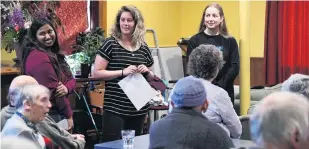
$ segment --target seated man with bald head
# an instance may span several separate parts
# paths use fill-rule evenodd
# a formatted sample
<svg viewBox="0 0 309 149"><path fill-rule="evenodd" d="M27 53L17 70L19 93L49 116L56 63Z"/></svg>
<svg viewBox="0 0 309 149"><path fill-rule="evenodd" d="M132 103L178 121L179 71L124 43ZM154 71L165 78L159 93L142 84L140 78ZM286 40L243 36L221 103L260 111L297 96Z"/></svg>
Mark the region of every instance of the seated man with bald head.
<svg viewBox="0 0 309 149"><path fill-rule="evenodd" d="M309 102L305 97L295 93L287 92L277 92L279 93L274 93L267 96L255 107L253 112L250 118L250 122L251 136L253 141L260 147L267 149L305 149L309 147Z"/></svg>
<svg viewBox="0 0 309 149"><path fill-rule="evenodd" d="M50 98L50 94L49 90L45 87L37 84L27 85L20 87L16 88L12 93L17 96L14 101L15 102L15 106L17 110L11 118L7 120L3 128L1 133L1 137L8 137L12 136L24 138L29 140L34 143L40 148L46 148L46 143L45 145L44 139L41 133L36 129L36 124L44 120L51 107Z"/></svg>
<svg viewBox="0 0 309 149"><path fill-rule="evenodd" d="M22 76L17 76L17 77L13 79L10 85L9 90L7 97L7 98L9 105L3 108L2 107L1 114L1 130L8 119L12 117L12 116L16 111L14 98L15 100L16 93L13 92L17 89L16 88L26 85L33 84L38 84L38 83L33 77L25 75L20 75Z"/></svg>
<svg viewBox="0 0 309 149"><path fill-rule="evenodd" d="M85 143L84 136L80 134L71 134L65 130L58 127L58 126L54 120L48 116L46 116L44 120L36 124L38 131L44 136L48 138L55 144L64 149L68 148L73 149L83 149L85 145ZM25 75L20 75L13 79L9 88L9 92L7 97L9 104L8 106L4 107L1 111L1 130L8 119L11 118L16 111L15 107L17 95L14 91L16 89L23 86L33 84L38 84L38 83L33 77Z"/></svg>

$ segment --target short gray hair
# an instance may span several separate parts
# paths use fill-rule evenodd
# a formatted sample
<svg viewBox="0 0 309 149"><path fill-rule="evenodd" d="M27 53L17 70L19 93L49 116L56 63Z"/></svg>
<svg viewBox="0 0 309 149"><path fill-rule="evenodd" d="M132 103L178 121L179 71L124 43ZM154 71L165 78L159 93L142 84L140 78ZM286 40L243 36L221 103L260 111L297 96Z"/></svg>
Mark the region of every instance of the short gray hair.
<svg viewBox="0 0 309 149"><path fill-rule="evenodd" d="M289 78L282 83L282 86L281 91L290 91L290 87L293 82L299 80L303 79L304 78L309 78L309 76L307 75L296 73L297 74L292 74Z"/></svg>
<svg viewBox="0 0 309 149"><path fill-rule="evenodd" d="M32 84L30 85L26 85L19 87L17 87L14 91L15 95L15 99L14 99L16 103L15 105L16 109L23 107L23 103L26 99L27 100L31 102L32 102L40 96L40 95L45 94L49 95L50 97L50 93L49 89L44 86L36 84Z"/></svg>
<svg viewBox="0 0 309 149"><path fill-rule="evenodd" d="M216 46L212 45L204 45L202 44L193 50L189 57L188 64L188 74L194 76L198 78L202 78L208 80L216 77L219 71L223 66L224 62L222 52Z"/></svg>
<svg viewBox="0 0 309 149"><path fill-rule="evenodd" d="M305 96L309 101L309 78L301 78L303 79L293 81L290 86L289 90L292 92L294 92Z"/></svg>
<svg viewBox="0 0 309 149"><path fill-rule="evenodd" d="M250 119L252 127L251 128L251 133L254 128L257 132L252 135L254 140L257 144L262 145L266 143L272 144L278 147L282 145L289 146L290 140L290 136L294 133L295 129L299 132L300 139L307 140L309 136L309 103L307 99L297 94L289 92L276 92L278 93L273 93L264 98L256 107ZM255 121L255 123L251 122Z"/></svg>

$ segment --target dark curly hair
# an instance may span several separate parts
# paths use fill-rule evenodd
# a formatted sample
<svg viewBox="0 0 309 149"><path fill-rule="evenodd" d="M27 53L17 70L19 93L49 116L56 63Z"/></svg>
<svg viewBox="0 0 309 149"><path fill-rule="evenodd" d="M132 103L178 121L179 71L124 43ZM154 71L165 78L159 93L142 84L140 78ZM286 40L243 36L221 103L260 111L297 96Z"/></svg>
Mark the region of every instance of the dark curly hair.
<svg viewBox="0 0 309 149"><path fill-rule="evenodd" d="M208 80L212 79L216 77L219 71L223 66L224 62L222 53L216 46L212 45L204 45L202 44L193 50L189 57L188 64L188 74L194 76L198 78L202 78Z"/></svg>
<svg viewBox="0 0 309 149"><path fill-rule="evenodd" d="M309 101L309 78L301 78L303 79L295 80L290 84L289 91L301 94L305 96Z"/></svg>

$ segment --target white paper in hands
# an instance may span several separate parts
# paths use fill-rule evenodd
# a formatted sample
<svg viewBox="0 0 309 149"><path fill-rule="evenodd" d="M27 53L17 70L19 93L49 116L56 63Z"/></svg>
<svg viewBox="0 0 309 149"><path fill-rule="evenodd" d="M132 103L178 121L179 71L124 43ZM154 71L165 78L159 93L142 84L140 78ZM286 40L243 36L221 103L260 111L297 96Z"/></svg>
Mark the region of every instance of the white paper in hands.
<svg viewBox="0 0 309 149"><path fill-rule="evenodd" d="M118 83L121 88L131 101L135 107L138 111L149 102L152 98L156 96L156 93L149 84L143 76L139 73L135 73L126 77L120 81Z"/></svg>

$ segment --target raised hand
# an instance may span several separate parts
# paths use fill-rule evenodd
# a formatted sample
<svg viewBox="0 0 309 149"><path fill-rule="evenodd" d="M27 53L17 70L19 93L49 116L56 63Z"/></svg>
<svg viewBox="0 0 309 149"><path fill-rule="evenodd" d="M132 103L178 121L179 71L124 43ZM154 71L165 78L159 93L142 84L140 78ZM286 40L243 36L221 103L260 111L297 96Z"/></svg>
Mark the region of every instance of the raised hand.
<svg viewBox="0 0 309 149"><path fill-rule="evenodd" d="M126 76L137 72L137 67L133 65L131 65L129 66L123 70L123 76Z"/></svg>

